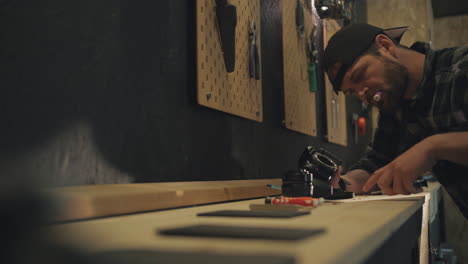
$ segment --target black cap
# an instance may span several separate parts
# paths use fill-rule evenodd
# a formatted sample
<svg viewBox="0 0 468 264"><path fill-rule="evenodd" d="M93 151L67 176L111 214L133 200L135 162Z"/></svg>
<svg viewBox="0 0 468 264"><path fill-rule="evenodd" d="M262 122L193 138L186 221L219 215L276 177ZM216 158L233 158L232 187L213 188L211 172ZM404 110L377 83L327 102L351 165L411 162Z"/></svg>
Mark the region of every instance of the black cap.
<svg viewBox="0 0 468 264"><path fill-rule="evenodd" d="M360 23L358 24L353 24L343 28L334 34L330 39L324 53L324 67L331 82L334 90L337 94L339 92L343 78L349 67L353 65L357 58L363 54L371 45L378 34L385 34L397 42L399 42L402 36L408 27L400 27L388 29L384 29L367 24ZM334 69L333 80L330 74L329 70L337 63L337 69Z"/></svg>

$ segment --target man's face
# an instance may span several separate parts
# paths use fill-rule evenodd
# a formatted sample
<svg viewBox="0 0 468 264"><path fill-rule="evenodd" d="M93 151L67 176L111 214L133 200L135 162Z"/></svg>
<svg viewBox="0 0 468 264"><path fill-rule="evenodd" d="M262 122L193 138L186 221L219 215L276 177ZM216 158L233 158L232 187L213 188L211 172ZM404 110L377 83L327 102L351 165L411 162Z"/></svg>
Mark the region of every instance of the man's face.
<svg viewBox="0 0 468 264"><path fill-rule="evenodd" d="M347 72L343 78L341 89L345 94L351 94L357 96L361 101L375 106L384 112L390 112L395 110L398 106L402 99L403 94L408 84L408 70L394 58L386 54L372 55L362 55ZM376 100L375 94L380 94L380 100Z"/></svg>

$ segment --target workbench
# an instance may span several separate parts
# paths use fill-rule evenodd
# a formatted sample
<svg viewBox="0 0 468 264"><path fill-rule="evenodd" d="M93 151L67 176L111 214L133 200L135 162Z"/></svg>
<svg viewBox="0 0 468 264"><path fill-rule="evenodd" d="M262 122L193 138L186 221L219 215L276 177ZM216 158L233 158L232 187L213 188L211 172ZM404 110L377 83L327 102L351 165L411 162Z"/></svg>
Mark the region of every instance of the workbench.
<svg viewBox="0 0 468 264"><path fill-rule="evenodd" d="M109 217L101 217L85 220L60 222L47 227L42 230L59 245L76 249L85 254L113 259L117 263L195 263L297 263L419 263L428 263L428 224L437 207L439 184L433 182L425 192L415 195L398 197L382 196L365 198L361 197L353 202L326 202L310 211L311 214L290 218L208 217L196 214L222 210L248 210L252 204L264 204L264 198L219 203L120 215ZM304 239L292 241L282 240L170 236L159 234L163 230L199 224L226 226L269 228L280 230L300 229L313 230L321 230L322 232Z"/></svg>

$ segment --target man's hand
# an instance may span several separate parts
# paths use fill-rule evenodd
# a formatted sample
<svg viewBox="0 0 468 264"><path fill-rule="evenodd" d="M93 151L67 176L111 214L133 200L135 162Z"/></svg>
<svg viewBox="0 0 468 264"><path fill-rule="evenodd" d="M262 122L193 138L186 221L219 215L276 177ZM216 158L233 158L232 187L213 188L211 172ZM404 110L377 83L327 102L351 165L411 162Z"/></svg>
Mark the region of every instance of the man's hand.
<svg viewBox="0 0 468 264"><path fill-rule="evenodd" d="M338 189L340 188L339 183L339 179L340 181L341 174L343 167L340 165L335 173L330 180L330 184L334 189Z"/></svg>
<svg viewBox="0 0 468 264"><path fill-rule="evenodd" d="M333 187L334 188L338 188L340 187L338 183L340 179L341 178L342 178L349 182L351 184L346 186L346 190L345 191L353 192L357 194L362 194L362 187L366 181L369 177L369 173L367 171L360 169L353 170L344 175L341 175L342 170L342 166L339 166L337 171L336 172L332 177L330 181L330 183Z"/></svg>
<svg viewBox="0 0 468 264"><path fill-rule="evenodd" d="M416 190L413 184L417 178L425 172L431 170L436 161L432 153L433 147L430 140L423 140L411 148L391 162L373 173L363 187L363 192L368 192L373 186L377 184L384 194L390 195L399 194L406 194L415 193L422 190Z"/></svg>

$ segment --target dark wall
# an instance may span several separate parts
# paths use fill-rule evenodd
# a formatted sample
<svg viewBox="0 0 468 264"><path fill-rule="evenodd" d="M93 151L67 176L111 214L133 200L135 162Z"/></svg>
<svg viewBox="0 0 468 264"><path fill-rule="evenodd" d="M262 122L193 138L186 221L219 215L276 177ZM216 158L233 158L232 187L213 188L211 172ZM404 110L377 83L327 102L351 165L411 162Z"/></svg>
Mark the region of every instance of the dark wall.
<svg viewBox="0 0 468 264"><path fill-rule="evenodd" d="M200 106L196 102L195 25L195 1L185 0L146 1L84 0L60 1L56 0L0 0L0 90L0 174L20 174L30 177L40 177L44 185L59 185L99 183L248 179L280 177L285 170L294 168L298 157L306 145L323 146L345 160L345 166L356 160L368 139L355 146L350 135L350 148L323 142L326 132L323 91L319 91L317 112L319 137L311 137L287 130L281 124L284 117L281 28L281 0L261 0L263 101L264 121L259 123Z"/></svg>
<svg viewBox="0 0 468 264"><path fill-rule="evenodd" d="M432 9L434 17L436 18L459 15L468 14L468 1L464 0L433 0L431 1L432 5Z"/></svg>

